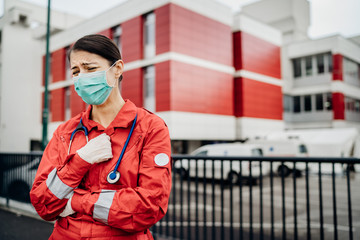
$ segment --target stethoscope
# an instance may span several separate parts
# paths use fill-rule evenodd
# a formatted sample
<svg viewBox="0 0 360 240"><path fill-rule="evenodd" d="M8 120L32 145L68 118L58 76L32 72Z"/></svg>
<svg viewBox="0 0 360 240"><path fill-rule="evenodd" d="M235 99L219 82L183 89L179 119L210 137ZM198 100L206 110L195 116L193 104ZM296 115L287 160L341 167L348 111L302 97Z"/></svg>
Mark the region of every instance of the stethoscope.
<svg viewBox="0 0 360 240"><path fill-rule="evenodd" d="M107 174L107 179L108 183L113 184L117 182L120 178L120 174L117 170L119 166L124 154L129 141L133 132L136 123L137 117L137 113L133 121L132 126L124 146L121 152L120 156L114 169L115 170L110 171L108 175ZM74 131L72 132L68 149L68 154L70 154L70 151L73 140L76 133L80 131L83 131L85 135L87 143L88 141L88 132L87 128L83 125L82 118Z"/></svg>

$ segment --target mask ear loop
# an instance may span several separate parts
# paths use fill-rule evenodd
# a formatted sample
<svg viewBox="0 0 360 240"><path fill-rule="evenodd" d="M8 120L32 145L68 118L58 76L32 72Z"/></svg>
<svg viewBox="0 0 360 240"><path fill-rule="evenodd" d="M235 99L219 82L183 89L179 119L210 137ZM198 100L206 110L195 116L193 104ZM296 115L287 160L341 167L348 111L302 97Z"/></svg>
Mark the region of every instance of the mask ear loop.
<svg viewBox="0 0 360 240"><path fill-rule="evenodd" d="M107 77L107 73L113 66L117 65L116 64L119 60L115 61L109 68L110 69L107 69L105 74L106 74ZM116 77L113 85L112 87L109 83L108 85L112 88L114 88L117 82Z"/></svg>

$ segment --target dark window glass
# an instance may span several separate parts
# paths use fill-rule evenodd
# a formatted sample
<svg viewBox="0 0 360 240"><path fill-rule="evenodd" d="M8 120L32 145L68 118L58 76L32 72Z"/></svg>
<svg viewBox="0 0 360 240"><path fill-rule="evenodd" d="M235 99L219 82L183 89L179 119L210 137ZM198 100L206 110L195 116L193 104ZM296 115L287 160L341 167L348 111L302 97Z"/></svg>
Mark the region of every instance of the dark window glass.
<svg viewBox="0 0 360 240"><path fill-rule="evenodd" d="M317 62L317 71L319 74L324 73L324 56L325 55L321 54L316 56Z"/></svg>
<svg viewBox="0 0 360 240"><path fill-rule="evenodd" d="M316 99L316 110L318 110L322 111L324 109L323 102L323 94L317 94L315 95Z"/></svg>
<svg viewBox="0 0 360 240"><path fill-rule="evenodd" d="M301 59L299 58L297 59L293 59L293 64L294 78L301 77Z"/></svg>
<svg viewBox="0 0 360 240"><path fill-rule="evenodd" d="M291 105L292 107L291 100L292 100L291 96L285 95L284 95L283 99L283 103L284 111L287 112L291 112Z"/></svg>
<svg viewBox="0 0 360 240"><path fill-rule="evenodd" d="M329 72L332 72L333 64L332 58L332 54L330 53L328 53L327 56L328 60Z"/></svg>
<svg viewBox="0 0 360 240"><path fill-rule="evenodd" d="M306 111L310 111L312 110L311 103L311 95L305 95L304 98L304 110Z"/></svg>
<svg viewBox="0 0 360 240"><path fill-rule="evenodd" d="M294 113L299 113L301 111L300 104L300 96L296 96L293 98L294 102L293 100L294 104L294 108L292 109L294 109Z"/></svg>
<svg viewBox="0 0 360 240"><path fill-rule="evenodd" d="M306 76L311 76L313 72L312 67L312 57L310 56L308 57L306 57L305 60L305 64Z"/></svg>
<svg viewBox="0 0 360 240"><path fill-rule="evenodd" d="M328 110L332 110L332 93L327 93L326 96L325 109Z"/></svg>

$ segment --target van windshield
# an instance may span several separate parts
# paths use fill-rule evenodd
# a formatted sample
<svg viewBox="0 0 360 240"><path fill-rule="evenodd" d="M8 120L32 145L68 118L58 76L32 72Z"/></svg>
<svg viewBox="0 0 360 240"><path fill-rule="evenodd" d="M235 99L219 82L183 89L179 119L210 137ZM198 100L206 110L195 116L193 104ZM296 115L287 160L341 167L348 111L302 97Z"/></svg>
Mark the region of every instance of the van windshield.
<svg viewBox="0 0 360 240"><path fill-rule="evenodd" d="M263 156L262 150L258 148L253 149L251 150L252 156Z"/></svg>
<svg viewBox="0 0 360 240"><path fill-rule="evenodd" d="M302 145L299 145L299 152L302 153L308 153L307 148L304 144L300 144Z"/></svg>
<svg viewBox="0 0 360 240"><path fill-rule="evenodd" d="M195 154L195 156L207 156L208 151L206 150L202 151L201 151Z"/></svg>

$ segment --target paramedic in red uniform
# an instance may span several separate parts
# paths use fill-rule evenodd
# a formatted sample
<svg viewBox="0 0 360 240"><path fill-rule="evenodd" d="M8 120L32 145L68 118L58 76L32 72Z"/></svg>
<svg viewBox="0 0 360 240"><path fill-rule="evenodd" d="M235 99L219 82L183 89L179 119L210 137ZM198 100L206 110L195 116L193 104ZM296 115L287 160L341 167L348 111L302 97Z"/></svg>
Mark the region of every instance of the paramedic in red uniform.
<svg viewBox="0 0 360 240"><path fill-rule="evenodd" d="M49 239L153 239L149 229L166 214L171 186L171 149L168 129L163 120L142 108L138 108L129 100L124 100L119 90L119 83L122 79L124 65L118 48L110 39L101 35L88 35L78 40L70 51L69 59L76 92L89 105L86 111L69 120L57 128L45 150L30 193L31 201L39 215L47 221L56 220L53 232ZM117 169L115 169L122 151L127 140L128 144ZM72 133L79 127L81 131L77 131L72 138Z"/></svg>

